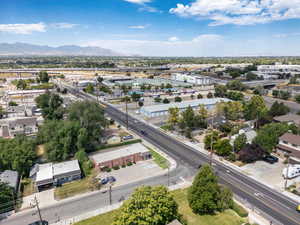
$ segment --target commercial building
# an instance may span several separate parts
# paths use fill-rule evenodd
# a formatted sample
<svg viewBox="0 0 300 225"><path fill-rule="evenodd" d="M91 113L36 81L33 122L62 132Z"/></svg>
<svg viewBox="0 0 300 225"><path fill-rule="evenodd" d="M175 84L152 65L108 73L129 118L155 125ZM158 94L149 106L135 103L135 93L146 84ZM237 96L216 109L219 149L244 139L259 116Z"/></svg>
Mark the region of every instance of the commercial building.
<svg viewBox="0 0 300 225"><path fill-rule="evenodd" d="M170 84L174 87L189 87L193 85L194 84L184 82L182 81L178 81L170 79L162 78L155 78L151 79L147 78L138 78L136 79L124 81L116 81L115 84L120 85L125 85L140 86L144 84L145 85L160 86L163 84L165 85Z"/></svg>
<svg viewBox="0 0 300 225"><path fill-rule="evenodd" d="M5 171L1 173L0 171L0 182L6 183L16 191L18 190L19 182L19 175L17 171L7 170L5 170Z"/></svg>
<svg viewBox="0 0 300 225"><path fill-rule="evenodd" d="M300 161L300 137L299 135L295 135L291 133L286 133L279 138L279 143L276 147L277 149L277 153L281 154L281 156L285 156L286 154L288 155L296 161Z"/></svg>
<svg viewBox="0 0 300 225"><path fill-rule="evenodd" d="M82 176L78 160L70 160L72 161L67 161L59 163L53 164L54 163L39 164L35 164L31 169L30 174L30 178L32 178L35 182L35 184L39 192L40 191L50 187L60 185L74 180L81 179Z"/></svg>
<svg viewBox="0 0 300 225"><path fill-rule="evenodd" d="M137 143L115 150L111 150L99 153L97 153L91 156L90 157L96 167L100 168L104 168L106 167L111 168L115 166L120 166L125 165L128 163L132 163L140 161L149 159L151 158L151 154L149 150L143 145L139 143Z"/></svg>
<svg viewBox="0 0 300 225"><path fill-rule="evenodd" d="M214 82L215 81L211 78L207 76L204 76L192 73L174 73L171 75L171 79L173 80L180 81L185 83L189 83L195 85L212 85Z"/></svg>
<svg viewBox="0 0 300 225"><path fill-rule="evenodd" d="M145 106L140 109L140 113L147 117L156 117L161 116L168 115L168 111L170 107L171 108L177 107L180 111L184 111L187 107L191 106L193 109L197 109L200 105L204 105L204 107L208 110L210 110L214 108L217 103L222 102L227 102L231 100L224 98L209 98L207 99L201 99L186 101L182 102L178 102L166 104L162 104L149 106Z"/></svg>

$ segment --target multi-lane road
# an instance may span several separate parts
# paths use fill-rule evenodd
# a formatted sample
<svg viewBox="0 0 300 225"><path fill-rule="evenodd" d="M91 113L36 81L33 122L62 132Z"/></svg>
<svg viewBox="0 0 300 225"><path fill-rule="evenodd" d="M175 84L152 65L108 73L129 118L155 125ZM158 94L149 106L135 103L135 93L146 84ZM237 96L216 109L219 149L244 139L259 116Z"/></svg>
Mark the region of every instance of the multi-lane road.
<svg viewBox="0 0 300 225"><path fill-rule="evenodd" d="M295 210L298 203L291 199L276 191L217 161L213 161L214 168L219 177L219 181L230 188L238 196L246 201L254 208L268 215L272 224L291 225L300 225L300 214ZM171 172L171 176L172 182L178 182L178 177L186 177L190 176L196 172L200 165L209 162L209 157L193 148L171 137L157 129L128 115L128 122L129 128L154 145L158 147L172 157L178 162L178 168ZM93 210L108 204L108 199L106 194L92 194L84 198L80 198L69 201L62 202L54 206L42 209L42 213L45 218L51 222L57 220L59 214L59 219L69 218L79 214ZM114 190L114 200L116 201L122 196L128 196L136 186L143 184L149 185L154 184L166 184L166 176L155 177L145 180L141 183L135 183L120 187ZM33 221L32 211L15 215L1 222L0 224L11 225L23 225ZM126 114L108 104L105 108L106 113L115 120L125 125L126 119ZM69 86L67 88L79 97L89 100L96 100L92 96L79 92Z"/></svg>

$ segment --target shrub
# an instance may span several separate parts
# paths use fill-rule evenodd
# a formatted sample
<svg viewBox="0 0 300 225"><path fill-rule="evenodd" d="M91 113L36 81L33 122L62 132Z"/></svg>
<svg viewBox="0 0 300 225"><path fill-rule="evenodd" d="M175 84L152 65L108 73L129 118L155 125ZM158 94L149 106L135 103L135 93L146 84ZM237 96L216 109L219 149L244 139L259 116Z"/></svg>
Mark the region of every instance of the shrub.
<svg viewBox="0 0 300 225"><path fill-rule="evenodd" d="M115 170L119 170L121 168L118 166L113 166L114 171Z"/></svg>
<svg viewBox="0 0 300 225"><path fill-rule="evenodd" d="M132 166L134 164L132 162L128 162L127 165L128 166Z"/></svg>
<svg viewBox="0 0 300 225"><path fill-rule="evenodd" d="M244 218L248 216L248 212L241 206L238 204L234 202L232 210L233 209L239 216Z"/></svg>
<svg viewBox="0 0 300 225"><path fill-rule="evenodd" d="M120 167L125 168L127 166L124 164Z"/></svg>

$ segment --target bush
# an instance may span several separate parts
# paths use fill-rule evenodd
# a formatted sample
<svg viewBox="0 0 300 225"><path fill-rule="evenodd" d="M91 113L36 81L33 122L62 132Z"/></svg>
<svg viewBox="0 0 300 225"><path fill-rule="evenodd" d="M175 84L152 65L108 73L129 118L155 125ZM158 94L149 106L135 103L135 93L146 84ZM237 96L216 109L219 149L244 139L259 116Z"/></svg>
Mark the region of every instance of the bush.
<svg viewBox="0 0 300 225"><path fill-rule="evenodd" d="M235 153L231 153L228 157L227 159L232 162L235 162L236 161L236 157Z"/></svg>
<svg viewBox="0 0 300 225"><path fill-rule="evenodd" d="M248 216L248 212L241 206L238 204L234 202L232 210L233 209L239 216L244 218Z"/></svg>
<svg viewBox="0 0 300 225"><path fill-rule="evenodd" d="M132 162L128 162L127 165L128 166L132 166L134 164Z"/></svg>
<svg viewBox="0 0 300 225"><path fill-rule="evenodd" d="M120 167L125 168L127 166L124 164Z"/></svg>
<svg viewBox="0 0 300 225"><path fill-rule="evenodd" d="M118 166L113 166L114 171L115 170L119 170L121 168Z"/></svg>
<svg viewBox="0 0 300 225"><path fill-rule="evenodd" d="M112 169L108 167L104 167L102 170L102 171L107 172L111 172Z"/></svg>

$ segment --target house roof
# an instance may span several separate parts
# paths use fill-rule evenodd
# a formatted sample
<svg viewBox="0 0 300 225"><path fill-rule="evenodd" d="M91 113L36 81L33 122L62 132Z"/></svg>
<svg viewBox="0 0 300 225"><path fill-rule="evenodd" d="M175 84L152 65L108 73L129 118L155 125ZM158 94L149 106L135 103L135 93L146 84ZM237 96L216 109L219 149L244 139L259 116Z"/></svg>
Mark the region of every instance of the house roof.
<svg viewBox="0 0 300 225"><path fill-rule="evenodd" d="M17 125L21 124L22 125L29 125L36 124L37 118L35 117L14 117L10 118L2 119L0 121L0 124L5 125L5 124L11 126L13 126L17 124Z"/></svg>
<svg viewBox="0 0 300 225"><path fill-rule="evenodd" d="M91 156L90 157L94 162L98 164L101 163L124 157L138 153L145 153L150 151L143 145L139 143L136 143L122 148L117 150L113 150L105 152L98 153Z"/></svg>
<svg viewBox="0 0 300 225"><path fill-rule="evenodd" d="M183 225L177 220L175 220L170 223L167 225Z"/></svg>
<svg viewBox="0 0 300 225"><path fill-rule="evenodd" d="M80 171L80 167L78 161L79 160L70 160L72 161L67 161L59 163L53 165L53 175L59 175L69 173L75 171Z"/></svg>
<svg viewBox="0 0 300 225"><path fill-rule="evenodd" d="M293 122L299 124L300 124L300 116L295 114L288 114L286 115L274 117L275 122L276 121L283 122Z"/></svg>
<svg viewBox="0 0 300 225"><path fill-rule="evenodd" d="M35 181L37 182L47 180L53 179L53 170L52 163L48 163L44 164L41 164L40 163L39 168L36 174L36 179Z"/></svg>
<svg viewBox="0 0 300 225"><path fill-rule="evenodd" d="M0 181L1 181L8 184L8 185L12 187L16 190L18 185L19 180L19 176L17 171L7 170L3 171L5 172L0 173Z"/></svg>
<svg viewBox="0 0 300 225"><path fill-rule="evenodd" d="M295 135L291 133L286 133L280 137L279 140L288 142L289 143L297 145L300 145L300 137L299 135Z"/></svg>
<svg viewBox="0 0 300 225"><path fill-rule="evenodd" d="M142 107L141 110L146 111L151 113L152 112L166 111L170 108L171 108L178 107L176 108L183 109L189 107L187 106L196 107L202 104L205 105L214 105L219 102L224 101L222 102L227 102L231 100L224 98L205 98L207 99L202 99L192 100L180 102L166 104L162 104L149 106Z"/></svg>

